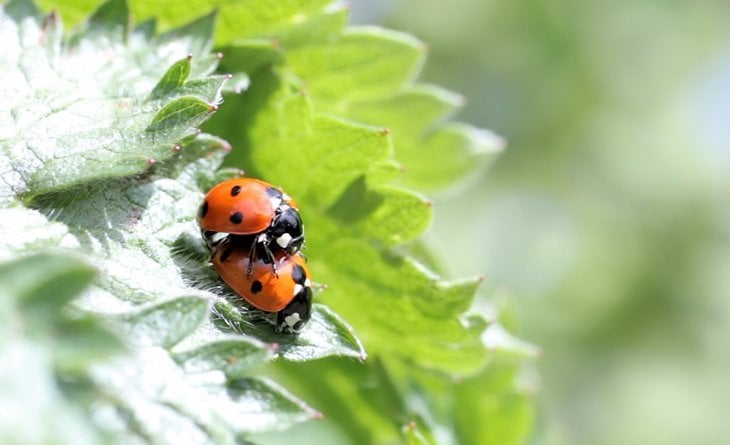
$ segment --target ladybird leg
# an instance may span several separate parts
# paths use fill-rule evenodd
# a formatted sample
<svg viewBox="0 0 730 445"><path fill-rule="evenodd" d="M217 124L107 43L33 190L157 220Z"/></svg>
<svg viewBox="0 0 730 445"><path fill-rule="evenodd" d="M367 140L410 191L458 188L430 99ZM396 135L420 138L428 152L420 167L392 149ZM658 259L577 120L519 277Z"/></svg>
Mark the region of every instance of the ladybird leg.
<svg viewBox="0 0 730 445"><path fill-rule="evenodd" d="M276 278L279 278L278 271L276 264L275 258L272 251L271 250L268 242L264 243L263 244L263 249L266 257L266 261L270 262L270 263L272 267L273 274L274 274Z"/></svg>
<svg viewBox="0 0 730 445"><path fill-rule="evenodd" d="M248 254L247 277L249 280L252 275L253 270L253 266L256 259L256 248L258 244L258 240L254 240Z"/></svg>
<svg viewBox="0 0 730 445"><path fill-rule="evenodd" d="M286 250L288 250L290 254L293 254L299 251L303 248L304 244L304 235L302 234L292 239L289 244L290 248Z"/></svg>

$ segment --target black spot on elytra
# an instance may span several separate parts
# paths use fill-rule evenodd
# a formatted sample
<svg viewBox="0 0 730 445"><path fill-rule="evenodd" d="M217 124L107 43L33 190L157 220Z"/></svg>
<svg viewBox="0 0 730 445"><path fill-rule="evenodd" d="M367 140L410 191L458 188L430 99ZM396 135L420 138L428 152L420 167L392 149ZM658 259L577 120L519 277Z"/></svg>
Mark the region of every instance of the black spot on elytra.
<svg viewBox="0 0 730 445"><path fill-rule="evenodd" d="M299 264L295 264L292 269L292 278L295 283L304 285L306 278L306 274L304 270Z"/></svg>
<svg viewBox="0 0 730 445"><path fill-rule="evenodd" d="M234 249L232 246L230 246L222 253L219 259L220 259L220 262L225 262L232 253Z"/></svg>
<svg viewBox="0 0 730 445"><path fill-rule="evenodd" d="M241 187L242 186L236 185L231 189L231 196L236 196L240 193Z"/></svg>
<svg viewBox="0 0 730 445"><path fill-rule="evenodd" d="M262 284L259 280L255 280L252 284L250 288L250 289L253 294L256 294L260 292L263 288Z"/></svg>
<svg viewBox="0 0 730 445"><path fill-rule="evenodd" d="M205 217L208 211L209 207L207 200L206 199L199 209L199 216L201 219Z"/></svg>
<svg viewBox="0 0 730 445"><path fill-rule="evenodd" d="M229 218L230 222L234 224L240 224L243 220L243 214L240 212L234 212Z"/></svg>

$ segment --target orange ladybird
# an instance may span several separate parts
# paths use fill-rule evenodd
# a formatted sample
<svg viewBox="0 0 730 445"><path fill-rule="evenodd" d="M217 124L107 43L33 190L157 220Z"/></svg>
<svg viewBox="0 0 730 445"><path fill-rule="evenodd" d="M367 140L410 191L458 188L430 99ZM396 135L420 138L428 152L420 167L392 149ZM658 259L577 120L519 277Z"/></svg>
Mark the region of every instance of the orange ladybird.
<svg viewBox="0 0 730 445"><path fill-rule="evenodd" d="M206 195L198 211L198 222L206 242L211 249L230 235L254 235L249 251L251 267L257 255L257 249L261 248L265 257L272 265L272 269L276 272L273 250L279 248L290 254L298 253L304 242L304 231L302 221L295 202L279 189L264 181L252 178L234 178L222 182L213 187Z"/></svg>
<svg viewBox="0 0 730 445"><path fill-rule="evenodd" d="M299 253L290 255L278 250L273 257L276 265L275 271L267 258L257 258L252 262L249 250L250 243L246 238L233 236L219 243L213 250L212 263L222 280L251 305L263 311L277 313L276 330L292 333L298 332L310 318L312 301L311 276L304 257Z"/></svg>

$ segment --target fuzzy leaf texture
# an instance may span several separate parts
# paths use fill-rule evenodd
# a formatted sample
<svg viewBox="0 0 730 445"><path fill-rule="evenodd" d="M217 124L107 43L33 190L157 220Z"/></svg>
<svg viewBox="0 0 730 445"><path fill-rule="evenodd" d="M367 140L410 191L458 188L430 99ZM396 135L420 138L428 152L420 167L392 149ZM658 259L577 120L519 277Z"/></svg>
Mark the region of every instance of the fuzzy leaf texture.
<svg viewBox="0 0 730 445"><path fill-rule="evenodd" d="M38 111L27 120L47 125L16 137L14 119L26 109L11 100L7 129L2 195L9 216L22 224L7 224L2 257L8 258L50 246L76 251L97 272L91 285L68 304L74 311L103 320L116 336L123 338L128 351L77 370L85 383L66 404L80 411L94 404L96 424L83 424L90 438L131 434L141 442L239 443L258 433L281 429L321 416L311 405L335 422L353 443L518 443L529 429L531 402L520 394L516 413L491 402L513 394L514 382L505 378L478 389L496 359L532 360L532 347L509 335L496 321L468 313L481 279L444 280L407 254L423 248L417 241L431 220L431 202L412 190L436 191L479 174L504 144L490 132L448 120L464 101L457 94L416 81L425 57L425 45L409 35L374 27L347 27L348 10L329 0L194 1L185 3L129 0L129 10L143 23L129 29L125 2L108 1L72 35L62 38L57 16L44 20L32 4L18 1L6 5L9 23L15 23L19 53L57 54L45 73L74 84L58 96L72 103L48 107L53 92L14 85ZM306 227L307 255L315 280L329 287L317 295L312 320L299 336L276 335L267 321L271 317L243 306L211 269L193 219L203 191L232 172L219 169L225 151L234 148L223 164L282 186L298 201ZM55 5L76 24L91 9L90 2L40 0L46 11ZM31 78L22 57L8 59L8 66ZM485 421L487 429L469 429L470 415ZM223 60L211 54L213 29ZM443 400L437 394L457 392L465 400ZM514 414L514 422L495 432L494 425ZM453 377L476 382L462 392ZM365 359L364 343L371 358L364 364L336 356ZM453 406L460 403L474 410L455 413ZM49 117L76 126L48 125ZM49 23L55 27L56 39L47 39ZM55 72L67 62L68 77ZM84 54L90 65L77 65Z"/></svg>
<svg viewBox="0 0 730 445"><path fill-rule="evenodd" d="M89 443L110 442L130 435L148 443L238 443L252 433L282 429L320 414L273 381L260 375L257 369L274 358L300 361L333 355L365 357L359 340L336 312L316 304L310 329L299 337L275 335L266 315L248 308L219 281L207 262L207 254L194 219L204 191L219 179L214 175L230 146L223 139L200 133L198 126L217 110L227 76L213 74L219 57L210 53L215 16L209 15L164 34L156 35L153 21L131 28L126 3L114 0L105 3L72 35L63 35L59 15L42 16L32 2L22 0L6 3L0 11L0 29L4 50L0 54L2 106L0 110L0 196L1 200L0 283L4 298L0 299L3 328L0 356L7 358L0 381L3 392L14 396L0 403L0 437L3 443ZM40 427L27 416L36 416L34 393L21 388L40 388L46 394L40 415L53 420ZM18 421L28 428L13 428Z"/></svg>

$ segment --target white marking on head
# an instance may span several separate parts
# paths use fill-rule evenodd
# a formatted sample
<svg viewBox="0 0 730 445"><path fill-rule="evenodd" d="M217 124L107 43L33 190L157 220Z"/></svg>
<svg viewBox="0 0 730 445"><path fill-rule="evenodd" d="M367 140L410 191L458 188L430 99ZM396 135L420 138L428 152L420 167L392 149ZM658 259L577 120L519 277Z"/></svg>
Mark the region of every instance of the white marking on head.
<svg viewBox="0 0 730 445"><path fill-rule="evenodd" d="M300 292L302 291L304 287L300 284L295 284L293 294L296 296Z"/></svg>
<svg viewBox="0 0 730 445"><path fill-rule="evenodd" d="M287 248L292 240L292 236L288 233L284 233L276 239L276 243L281 247L283 248Z"/></svg>
<svg viewBox="0 0 730 445"><path fill-rule="evenodd" d="M282 200L287 203L291 201L291 197L288 195L284 193L282 196Z"/></svg>
<svg viewBox="0 0 730 445"><path fill-rule="evenodd" d="M262 242L262 243L267 241L268 239L268 235L265 233L260 233L262 234L258 235L257 240L258 242Z"/></svg>
<svg viewBox="0 0 730 445"><path fill-rule="evenodd" d="M272 206L274 209L278 208L281 204L282 203L282 199L278 197L270 197L270 202Z"/></svg>
<svg viewBox="0 0 730 445"><path fill-rule="evenodd" d="M300 317L298 313L295 312L283 319L288 326L293 328L296 324L296 323L300 321Z"/></svg>
<svg viewBox="0 0 730 445"><path fill-rule="evenodd" d="M311 287L312 283L311 285L311 280L308 278L306 278L304 285L306 287Z"/></svg>

